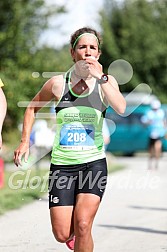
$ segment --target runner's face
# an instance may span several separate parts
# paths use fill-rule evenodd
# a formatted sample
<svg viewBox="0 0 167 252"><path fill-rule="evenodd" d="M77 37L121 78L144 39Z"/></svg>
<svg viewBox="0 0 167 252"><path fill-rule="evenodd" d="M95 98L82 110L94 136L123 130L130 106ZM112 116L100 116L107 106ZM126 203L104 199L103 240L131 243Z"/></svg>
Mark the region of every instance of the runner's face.
<svg viewBox="0 0 167 252"><path fill-rule="evenodd" d="M98 61L100 54L98 50L98 45L96 37L94 35L84 34L79 40L75 48L71 50L71 54L73 58L73 59L76 63L77 61L86 59L86 57L94 56Z"/></svg>

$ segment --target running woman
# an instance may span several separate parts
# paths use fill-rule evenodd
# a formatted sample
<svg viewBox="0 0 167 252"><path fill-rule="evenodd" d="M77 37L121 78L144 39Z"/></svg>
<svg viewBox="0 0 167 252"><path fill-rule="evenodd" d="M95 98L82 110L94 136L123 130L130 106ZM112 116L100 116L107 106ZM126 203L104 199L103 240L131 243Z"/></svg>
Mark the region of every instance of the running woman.
<svg viewBox="0 0 167 252"><path fill-rule="evenodd" d="M110 75L104 74L102 65L98 62L101 52L100 48L101 42L100 36L95 30L88 27L84 27L73 33L71 37L71 55L75 64L68 72L63 75L55 76L48 80L30 103L25 112L21 142L14 154L14 161L17 166L22 164L21 160L23 156L26 161L29 153L29 144L30 134L34 119L35 113L43 106L53 99L56 101L56 134L53 146L50 170L49 185L49 200L50 214L53 233L57 241L67 244L68 248L77 252L92 252L94 245L91 232L93 221L100 203L106 186L107 178L107 172L105 151L102 131L103 119L105 115L106 108L110 105L119 114L125 113L126 103L124 98L120 92L116 80Z"/></svg>

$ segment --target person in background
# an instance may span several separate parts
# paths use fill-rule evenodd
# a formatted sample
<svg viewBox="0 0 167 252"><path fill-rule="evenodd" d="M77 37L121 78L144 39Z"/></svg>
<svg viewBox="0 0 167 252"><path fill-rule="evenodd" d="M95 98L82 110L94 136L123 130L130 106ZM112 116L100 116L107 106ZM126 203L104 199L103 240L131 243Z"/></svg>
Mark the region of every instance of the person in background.
<svg viewBox="0 0 167 252"><path fill-rule="evenodd" d="M166 123L165 114L162 108L161 107L161 102L158 100L153 100L151 104L151 108L141 119L144 124L148 126L149 132L149 159L148 168L150 169L154 168L156 169L158 168L159 160L161 155L162 149L162 139L163 139L165 135L165 131ZM155 157L155 163L153 167L153 160Z"/></svg>
<svg viewBox="0 0 167 252"><path fill-rule="evenodd" d="M92 235L92 225L106 187L107 179L107 168L105 151L102 131L103 119L105 115L106 108L110 105L116 112L120 114L124 113L126 106L126 102L119 89L117 81L110 75L104 74L102 65L99 63L101 39L99 33L93 29L88 27L83 27L72 34L71 39L71 53L72 59L75 63L74 67L72 68L63 75L57 75L48 80L34 98L28 107L25 112L21 142L19 146L14 153L14 161L17 166L22 164L21 160L23 156L27 160L29 153L30 132L34 121L34 114L45 104L54 99L56 102L56 133L52 151L49 182L49 204L52 230L56 240L67 245L69 249L79 252L93 252L94 245Z"/></svg>
<svg viewBox="0 0 167 252"><path fill-rule="evenodd" d="M4 85L1 79L0 80L0 150L2 147L2 128L4 120L6 114L7 106L6 98L2 89L2 88Z"/></svg>
<svg viewBox="0 0 167 252"><path fill-rule="evenodd" d="M105 151L107 148L107 147L110 142L110 135L109 128L107 124L107 120L106 122L107 119L104 119L103 122L103 126L102 130L104 143L105 147Z"/></svg>

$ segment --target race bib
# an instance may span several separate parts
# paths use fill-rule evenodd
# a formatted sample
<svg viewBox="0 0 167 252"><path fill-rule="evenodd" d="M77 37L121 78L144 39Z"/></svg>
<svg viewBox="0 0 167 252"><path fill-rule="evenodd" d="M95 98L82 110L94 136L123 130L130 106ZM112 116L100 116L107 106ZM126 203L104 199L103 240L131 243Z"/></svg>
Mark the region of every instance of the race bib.
<svg viewBox="0 0 167 252"><path fill-rule="evenodd" d="M94 138L95 130L93 125L77 125L65 124L67 125L63 125L63 126L60 133L60 146L61 148L72 149L92 149L92 148L94 145Z"/></svg>

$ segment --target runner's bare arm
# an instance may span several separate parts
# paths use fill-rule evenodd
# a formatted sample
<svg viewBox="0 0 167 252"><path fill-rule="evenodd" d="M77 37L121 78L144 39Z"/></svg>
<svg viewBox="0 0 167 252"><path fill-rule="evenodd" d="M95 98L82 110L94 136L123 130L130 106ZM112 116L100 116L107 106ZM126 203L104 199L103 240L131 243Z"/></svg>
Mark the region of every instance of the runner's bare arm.
<svg viewBox="0 0 167 252"><path fill-rule="evenodd" d="M109 75L108 76L108 81L107 83L101 84L101 88L105 98L106 98L109 105L119 114L123 114L125 111L126 107L126 103L125 99L119 90L119 87L117 82L113 76Z"/></svg>
<svg viewBox="0 0 167 252"><path fill-rule="evenodd" d="M29 149L30 135L35 116L36 111L37 112L43 107L56 96L53 93L53 86L56 93L56 85L58 86L56 83L56 77L53 77L46 82L41 89L32 100L28 106L26 110L24 115L23 126L21 141L21 142L18 148L15 150L14 155L14 162L18 167L18 165L22 165L21 160L22 156L25 155L24 160L27 161L29 154Z"/></svg>
<svg viewBox="0 0 167 252"><path fill-rule="evenodd" d="M119 90L119 88L118 84L116 80L113 76L109 75L108 76L108 82L104 83L105 84L101 84L100 83L103 96L104 99L107 100L108 103L117 113L122 114L125 112L126 106L126 102L123 96ZM86 62L89 63L89 71L91 75L97 79L101 79L101 77L104 73L103 72L103 68L102 66L97 60L90 57L86 59Z"/></svg>
<svg viewBox="0 0 167 252"><path fill-rule="evenodd" d="M2 145L2 140L1 133L3 122L6 114L7 104L5 96L3 91L1 87L0 88L0 149Z"/></svg>

